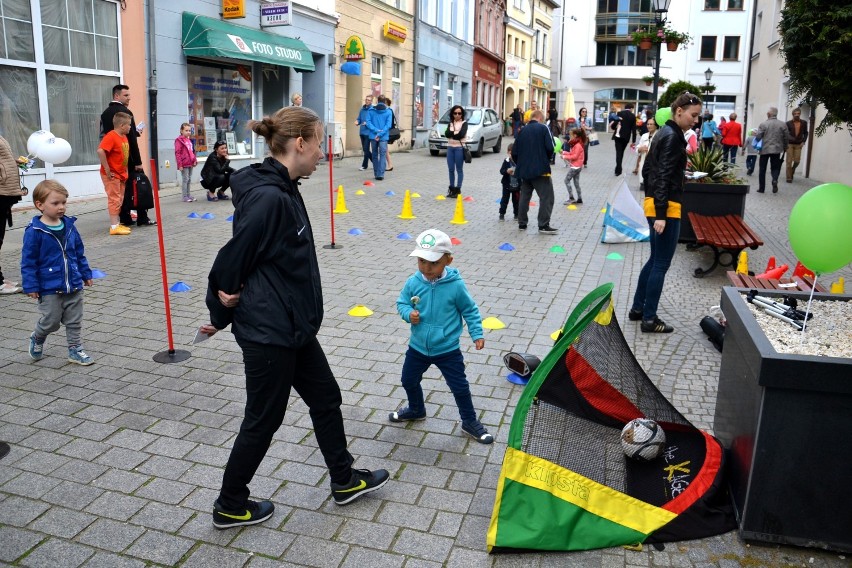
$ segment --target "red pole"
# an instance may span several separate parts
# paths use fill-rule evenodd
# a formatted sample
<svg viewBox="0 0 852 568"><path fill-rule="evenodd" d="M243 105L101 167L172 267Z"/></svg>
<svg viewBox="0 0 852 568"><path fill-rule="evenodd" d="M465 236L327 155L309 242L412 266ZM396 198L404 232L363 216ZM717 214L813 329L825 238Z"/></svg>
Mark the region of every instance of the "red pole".
<svg viewBox="0 0 852 568"><path fill-rule="evenodd" d="M334 215L334 200L333 177L333 160L332 135L328 135L327 142L327 153L329 168L329 187L330 209L331 241L331 245L324 245L323 248L330 249L342 248L342 245L336 245L335 240Z"/></svg>
<svg viewBox="0 0 852 568"><path fill-rule="evenodd" d="M170 308L170 303L166 262L163 233L163 219L161 212L159 198L159 190L157 174L157 164L155 160L151 159L151 170L152 186L157 223L158 238L161 266L161 270L164 298L166 323L168 342L168 353L172 356L175 352L173 338Z"/></svg>

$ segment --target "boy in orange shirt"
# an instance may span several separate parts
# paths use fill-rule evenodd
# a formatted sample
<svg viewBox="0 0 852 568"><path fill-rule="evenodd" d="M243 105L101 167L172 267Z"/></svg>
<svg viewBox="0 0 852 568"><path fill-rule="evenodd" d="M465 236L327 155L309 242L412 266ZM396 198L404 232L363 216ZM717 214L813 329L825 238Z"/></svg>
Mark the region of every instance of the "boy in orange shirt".
<svg viewBox="0 0 852 568"><path fill-rule="evenodd" d="M122 112L117 112L113 118L114 129L107 133L102 139L97 151L101 165L100 173L107 196L110 221L110 235L127 235L131 233L130 228L119 223L119 217L124 195L124 186L128 176L127 167L129 155L129 146L127 135L131 126L131 118L129 114Z"/></svg>

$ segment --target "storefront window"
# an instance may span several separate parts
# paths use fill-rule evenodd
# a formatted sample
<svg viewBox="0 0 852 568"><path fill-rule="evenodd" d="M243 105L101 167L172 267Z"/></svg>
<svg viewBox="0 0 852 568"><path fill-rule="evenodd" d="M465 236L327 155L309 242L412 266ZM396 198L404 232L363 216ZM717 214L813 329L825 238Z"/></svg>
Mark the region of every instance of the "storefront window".
<svg viewBox="0 0 852 568"><path fill-rule="evenodd" d="M0 58L20 60L31 62L35 60L31 16L28 2L22 2L18 0L0 0Z"/></svg>
<svg viewBox="0 0 852 568"><path fill-rule="evenodd" d="M71 166L90 165L99 163L97 148L100 141L100 115L106 107L104 100L111 98L112 87L119 81L114 77L103 77L48 70L47 75L47 102L51 132L56 136L67 140L72 148L72 156L62 166ZM136 91L138 97L144 92L140 89ZM135 117L137 121L143 120L139 117Z"/></svg>
<svg viewBox="0 0 852 568"><path fill-rule="evenodd" d="M116 4L100 0L41 0L41 13L45 63L111 71L119 71L118 54L118 31L116 13Z"/></svg>
<svg viewBox="0 0 852 568"><path fill-rule="evenodd" d="M200 157L208 156L217 140L225 141L230 155L244 156L252 154L252 133L248 126L248 122L251 118L252 100L252 81L251 68L247 66L219 64L215 65L191 62L187 64L189 122L192 126L196 154Z"/></svg>
<svg viewBox="0 0 852 568"><path fill-rule="evenodd" d="M37 92L36 73L34 69L5 66L0 66L0 135L6 138L15 156L27 154L26 143L30 134L39 128L39 98L33 94Z"/></svg>

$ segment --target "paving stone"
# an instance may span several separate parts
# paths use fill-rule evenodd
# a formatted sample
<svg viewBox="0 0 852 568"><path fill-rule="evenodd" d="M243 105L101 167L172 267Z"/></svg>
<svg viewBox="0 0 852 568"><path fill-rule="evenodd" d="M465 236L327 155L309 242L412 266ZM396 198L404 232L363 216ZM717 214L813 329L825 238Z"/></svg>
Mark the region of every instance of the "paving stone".
<svg viewBox="0 0 852 568"><path fill-rule="evenodd" d="M113 552L120 552L124 550L144 532L144 528L108 519L100 518L94 523L82 532L77 538L78 541L91 546Z"/></svg>
<svg viewBox="0 0 852 568"><path fill-rule="evenodd" d="M284 555L284 560L301 565L322 568L326 566L336 566L340 564L348 551L348 545L302 535L297 537Z"/></svg>
<svg viewBox="0 0 852 568"><path fill-rule="evenodd" d="M319 512L298 510L297 508L290 516L282 528L284 530L295 534L306 535L318 538L330 539L336 533L342 522L340 518Z"/></svg>
<svg viewBox="0 0 852 568"><path fill-rule="evenodd" d="M278 530L271 530L267 528L259 527L244 530L232 541L231 546L254 553L277 558L281 556L294 540L297 536ZM281 511L276 511L275 516L264 524L264 526L275 526L273 521L281 518Z"/></svg>
<svg viewBox="0 0 852 568"><path fill-rule="evenodd" d="M136 524L152 529L169 533L176 533L195 513L191 510L186 508L154 502L147 502L130 520L130 522Z"/></svg>
<svg viewBox="0 0 852 568"><path fill-rule="evenodd" d="M148 501L139 497L109 491L105 491L86 508L87 512L100 516L121 521L127 521L145 506Z"/></svg>
<svg viewBox="0 0 852 568"><path fill-rule="evenodd" d="M0 507L0 525L4 524L19 527L25 527L45 512L50 507L46 503L28 498L14 495L10 495L2 500L2 507Z"/></svg>
<svg viewBox="0 0 852 568"><path fill-rule="evenodd" d="M417 530L426 531L431 525L436 514L436 510L418 505L417 506L394 502L388 502L383 507L378 517L378 521L392 526L405 527Z"/></svg>
<svg viewBox="0 0 852 568"><path fill-rule="evenodd" d="M28 473L28 474L18 476L5 483L0 489L7 493L19 495L35 499L39 499L55 487L61 483L61 480L47 477L41 475Z"/></svg>
<svg viewBox="0 0 852 568"><path fill-rule="evenodd" d="M48 510L30 525L31 529L62 538L71 539L95 521L97 517L95 515L80 511L68 509L61 507L53 507ZM4 522L1 518L0 522Z"/></svg>
<svg viewBox="0 0 852 568"><path fill-rule="evenodd" d="M392 547L392 551L406 555L438 562L446 562L453 544L453 540L448 538L426 534L408 529L404 529Z"/></svg>
<svg viewBox="0 0 852 568"><path fill-rule="evenodd" d="M21 561L21 565L31 567L54 568L58 566L73 568L81 565L96 552L91 548L68 541L49 539L34 550Z"/></svg>
<svg viewBox="0 0 852 568"><path fill-rule="evenodd" d="M387 568L402 567L405 560L405 556L390 554L371 549L355 547L351 547L347 556L340 568Z"/></svg>
<svg viewBox="0 0 852 568"><path fill-rule="evenodd" d="M193 552L181 566L184 568L208 568L212 566L219 568L243 568L251 558L251 554L245 552L203 544L193 551Z"/></svg>
<svg viewBox="0 0 852 568"><path fill-rule="evenodd" d="M142 498L155 500L163 503L176 504L185 498L194 489L191 485L184 483L162 479L156 479L140 488L135 493L135 495Z"/></svg>
<svg viewBox="0 0 852 568"><path fill-rule="evenodd" d="M193 544L191 540L167 534L158 531L148 530L127 550L127 554L132 556L150 560L157 563L173 566L192 548Z"/></svg>
<svg viewBox="0 0 852 568"><path fill-rule="evenodd" d="M140 560L105 552L96 552L83 566L86 568L144 568L146 563Z"/></svg>

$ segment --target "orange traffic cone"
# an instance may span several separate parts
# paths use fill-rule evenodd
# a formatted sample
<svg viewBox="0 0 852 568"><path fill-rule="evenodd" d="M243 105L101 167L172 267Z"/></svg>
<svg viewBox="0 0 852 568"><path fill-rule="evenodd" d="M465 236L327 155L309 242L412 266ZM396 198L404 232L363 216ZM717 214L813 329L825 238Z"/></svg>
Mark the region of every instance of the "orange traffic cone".
<svg viewBox="0 0 852 568"><path fill-rule="evenodd" d="M774 256L770 256L765 270L764 273L768 272L776 268L776 260Z"/></svg>
<svg viewBox="0 0 852 568"><path fill-rule="evenodd" d="M405 190L405 195L401 213L397 218L404 219L414 219L417 217L413 215L411 200L411 193L409 189Z"/></svg>
<svg viewBox="0 0 852 568"><path fill-rule="evenodd" d="M786 264L782 264L781 266L767 271L759 275L755 278L762 279L780 279L783 275L790 267Z"/></svg>
<svg viewBox="0 0 852 568"><path fill-rule="evenodd" d="M807 277L813 279L815 276L814 272L809 269L803 265L800 261L798 261L794 270L793 275L795 277Z"/></svg>

